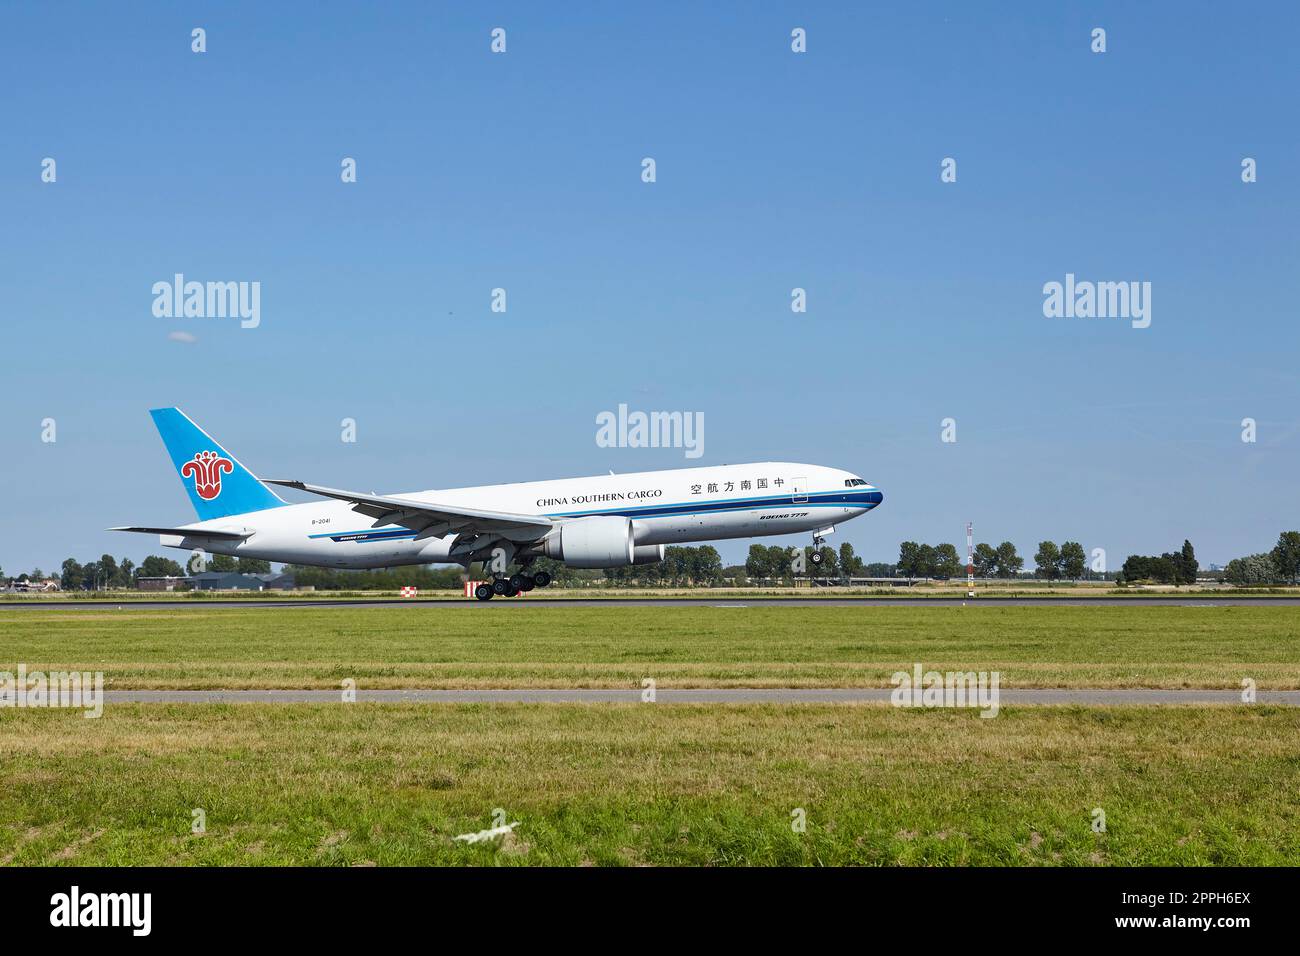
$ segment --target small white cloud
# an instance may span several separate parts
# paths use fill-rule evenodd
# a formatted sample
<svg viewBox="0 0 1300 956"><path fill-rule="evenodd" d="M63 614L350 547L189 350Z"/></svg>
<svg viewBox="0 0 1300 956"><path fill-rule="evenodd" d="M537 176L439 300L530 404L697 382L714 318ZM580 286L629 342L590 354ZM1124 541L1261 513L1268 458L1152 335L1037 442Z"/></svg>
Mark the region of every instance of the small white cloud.
<svg viewBox="0 0 1300 956"><path fill-rule="evenodd" d="M184 343L193 343L197 341L197 337L189 332L181 331L173 331L168 334L169 341Z"/></svg>

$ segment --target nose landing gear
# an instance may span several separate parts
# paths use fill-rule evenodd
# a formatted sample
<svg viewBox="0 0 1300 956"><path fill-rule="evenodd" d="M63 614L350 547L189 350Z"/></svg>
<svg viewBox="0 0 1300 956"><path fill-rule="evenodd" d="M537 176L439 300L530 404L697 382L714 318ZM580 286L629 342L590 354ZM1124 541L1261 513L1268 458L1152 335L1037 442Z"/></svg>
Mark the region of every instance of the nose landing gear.
<svg viewBox="0 0 1300 956"><path fill-rule="evenodd" d="M825 544L824 535L834 531L834 526L813 531L813 546L810 559L813 564L819 566L825 562L825 556L822 551Z"/></svg>

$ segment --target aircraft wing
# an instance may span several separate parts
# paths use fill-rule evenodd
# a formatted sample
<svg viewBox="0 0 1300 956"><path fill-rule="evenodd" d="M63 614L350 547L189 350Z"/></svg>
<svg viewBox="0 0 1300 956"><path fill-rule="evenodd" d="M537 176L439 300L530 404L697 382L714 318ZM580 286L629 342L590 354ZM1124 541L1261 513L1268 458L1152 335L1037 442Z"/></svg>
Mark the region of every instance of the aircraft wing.
<svg viewBox="0 0 1300 956"><path fill-rule="evenodd" d="M246 539L252 535L252 531L239 532L185 528L135 527L115 527L106 530L154 534L187 537L202 537L233 541Z"/></svg>
<svg viewBox="0 0 1300 956"><path fill-rule="evenodd" d="M312 485L300 481L264 479L268 483L283 486L351 503L354 511L376 519L374 527L395 524L416 531L420 537L442 536L452 532L490 535L524 541L536 540L556 526L550 519L541 516L491 511L416 501L404 498L361 493Z"/></svg>

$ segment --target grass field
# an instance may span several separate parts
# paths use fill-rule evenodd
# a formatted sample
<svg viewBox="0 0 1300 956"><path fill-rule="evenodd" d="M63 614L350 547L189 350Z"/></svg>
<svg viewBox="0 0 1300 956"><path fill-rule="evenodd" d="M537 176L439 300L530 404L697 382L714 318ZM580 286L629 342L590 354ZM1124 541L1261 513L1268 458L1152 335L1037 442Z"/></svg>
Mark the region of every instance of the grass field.
<svg viewBox="0 0 1300 956"><path fill-rule="evenodd" d="M1300 707L1004 707L994 720L970 710L906 711L882 705L337 705L112 704L94 721L75 710L0 710L0 864L918 864L937 865L1300 864ZM6 611L0 618L0 669L99 670L117 688L332 687L351 677L362 687L638 687L645 676L670 686L887 686L891 673L921 661L928 669L1001 670L1003 686L1238 687L1244 675L1266 688L1300 687L1300 610L1284 607L627 607L428 610L412 608ZM492 826L495 807L520 826L506 838L470 846L451 838ZM190 833L195 808L206 814L206 833ZM1106 814L1106 833L1092 831L1094 808ZM794 832L791 813L802 809L807 830Z"/></svg>
<svg viewBox="0 0 1300 956"><path fill-rule="evenodd" d="M69 711L0 711L0 753L4 753L5 785L0 791L0 864L928 864L933 865L1300 864L1300 708L1009 708L990 721L967 711L901 711L884 706L498 705L356 705L116 705L97 721ZM520 826L503 840L468 846L451 837L491 826L495 807ZM192 810L206 813L206 834L191 834ZM1106 833L1092 832L1093 808L1105 811ZM792 811L806 812L806 833L792 831Z"/></svg>
<svg viewBox="0 0 1300 956"><path fill-rule="evenodd" d="M103 671L109 688L326 688L352 677L361 688L444 687L638 687L647 676L671 687L888 686L890 675L918 663L941 670L1000 670L1003 687L1239 687L1248 676L1262 689L1300 688L1300 607L636 607L610 607L423 610L416 607L316 609L57 610L5 611L0 617L0 672L25 662L29 669Z"/></svg>

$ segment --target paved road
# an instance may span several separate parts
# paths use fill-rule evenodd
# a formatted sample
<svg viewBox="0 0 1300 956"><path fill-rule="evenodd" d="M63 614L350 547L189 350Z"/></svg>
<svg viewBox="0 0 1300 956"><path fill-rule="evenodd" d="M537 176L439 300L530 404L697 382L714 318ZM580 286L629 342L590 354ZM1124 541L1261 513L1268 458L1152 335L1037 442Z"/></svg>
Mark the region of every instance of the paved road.
<svg viewBox="0 0 1300 956"><path fill-rule="evenodd" d="M409 689L405 690L357 690L358 702L482 703L638 703L642 697L639 689L517 689L465 690ZM1000 706L1143 704L1150 705L1241 704L1240 690L1141 689L1060 689L1000 689ZM893 688L867 689L820 688L768 689L740 688L660 689L656 693L656 703L867 703L888 702ZM105 692L105 702L170 703L341 703L340 690L124 690ZM1300 706L1300 690L1258 692L1258 703Z"/></svg>
<svg viewBox="0 0 1300 956"><path fill-rule="evenodd" d="M493 609L527 607L702 607L735 608L772 606L821 607L911 606L916 607L991 606L1300 606L1300 597L1202 597L1184 596L1129 598L1038 598L979 597L971 601L959 598L894 597L828 598L777 597L773 598L728 598L716 596L704 598L573 598L495 599L484 603L474 600L368 599L211 600L107 601L61 601L39 600L0 603L0 610L13 609L104 610L108 609L167 610L302 608L337 608L403 607L410 609L439 610Z"/></svg>

